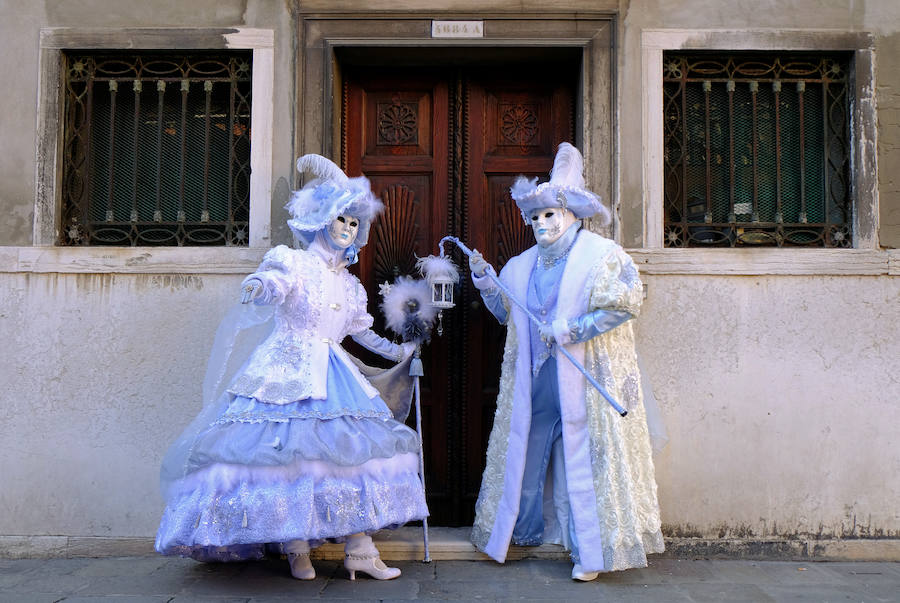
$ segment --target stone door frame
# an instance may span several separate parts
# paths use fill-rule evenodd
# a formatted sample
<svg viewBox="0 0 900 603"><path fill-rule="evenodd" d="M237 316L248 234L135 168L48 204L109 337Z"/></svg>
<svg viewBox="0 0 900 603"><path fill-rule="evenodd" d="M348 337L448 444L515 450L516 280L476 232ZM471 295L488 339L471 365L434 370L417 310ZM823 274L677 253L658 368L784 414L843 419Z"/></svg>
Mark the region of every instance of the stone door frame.
<svg viewBox="0 0 900 603"><path fill-rule="evenodd" d="M575 143L585 156L585 176L588 186L597 193L612 210L614 221L608 236L618 232L617 138L615 133L616 63L615 51L616 17L614 13L483 15L448 15L418 12L389 14L298 14L298 51L295 76L295 93L298 109L294 141L295 155L314 152L339 160L341 145L341 71L335 50L342 47L371 47L404 49L454 47L474 48L565 47L581 48L581 71L576 106ZM469 20L483 22L483 38L432 38L432 20Z"/></svg>

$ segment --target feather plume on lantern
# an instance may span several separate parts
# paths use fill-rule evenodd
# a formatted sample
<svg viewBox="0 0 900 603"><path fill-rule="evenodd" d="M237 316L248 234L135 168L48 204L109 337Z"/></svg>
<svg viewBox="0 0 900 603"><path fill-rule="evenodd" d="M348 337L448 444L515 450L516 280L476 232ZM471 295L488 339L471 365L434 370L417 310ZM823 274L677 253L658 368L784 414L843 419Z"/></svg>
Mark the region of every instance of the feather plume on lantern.
<svg viewBox="0 0 900 603"><path fill-rule="evenodd" d="M448 257L431 255L418 259L415 266L429 283L433 281L435 277L442 276L449 277L455 285L460 280L459 271L455 265Z"/></svg>
<svg viewBox="0 0 900 603"><path fill-rule="evenodd" d="M383 300L381 308L386 320L386 326L405 341L427 342L430 338L431 329L438 311L430 302L430 288L426 282L408 277L399 277L392 285L385 284L381 286Z"/></svg>

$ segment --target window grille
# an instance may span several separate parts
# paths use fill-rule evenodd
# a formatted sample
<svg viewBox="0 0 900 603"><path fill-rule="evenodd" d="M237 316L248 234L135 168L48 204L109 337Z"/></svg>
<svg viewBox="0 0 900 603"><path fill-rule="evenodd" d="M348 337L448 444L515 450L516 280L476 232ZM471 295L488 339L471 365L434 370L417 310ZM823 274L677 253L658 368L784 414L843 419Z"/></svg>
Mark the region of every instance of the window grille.
<svg viewBox="0 0 900 603"><path fill-rule="evenodd" d="M250 52L223 53L195 53L190 56L152 53L121 55L81 53L64 55L65 91L61 245L249 245L251 58Z"/></svg>
<svg viewBox="0 0 900 603"><path fill-rule="evenodd" d="M797 246L848 247L852 245L850 187L849 106L850 55L818 55L783 53L776 56L737 52L723 57L721 52L665 52L664 57L664 173L665 243L666 247L709 246Z"/></svg>

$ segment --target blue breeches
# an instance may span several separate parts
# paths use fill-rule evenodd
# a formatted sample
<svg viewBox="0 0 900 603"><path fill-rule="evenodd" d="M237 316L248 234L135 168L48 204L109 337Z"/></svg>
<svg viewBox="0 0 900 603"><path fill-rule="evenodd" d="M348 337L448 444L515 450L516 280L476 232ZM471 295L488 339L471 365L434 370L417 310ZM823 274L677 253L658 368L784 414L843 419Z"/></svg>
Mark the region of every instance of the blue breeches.
<svg viewBox="0 0 900 603"><path fill-rule="evenodd" d="M543 509L544 488L549 461L554 446L562 437L561 419L556 360L552 356L544 364L532 383L532 415L527 448L519 510L512 538L514 545L536 546L543 543L544 524ZM568 528L574 546L575 540L571 517Z"/></svg>

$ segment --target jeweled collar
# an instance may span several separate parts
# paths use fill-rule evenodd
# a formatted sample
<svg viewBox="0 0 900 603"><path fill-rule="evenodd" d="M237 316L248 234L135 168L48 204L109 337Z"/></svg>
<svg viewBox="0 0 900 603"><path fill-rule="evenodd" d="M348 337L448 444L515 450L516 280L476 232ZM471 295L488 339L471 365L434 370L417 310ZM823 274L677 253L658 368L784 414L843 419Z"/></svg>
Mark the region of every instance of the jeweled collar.
<svg viewBox="0 0 900 603"><path fill-rule="evenodd" d="M576 220L563 234L559 239L547 246L538 246L538 251L537 266L544 269L548 269L562 261L567 257L574 243L578 232L582 225L581 220Z"/></svg>

